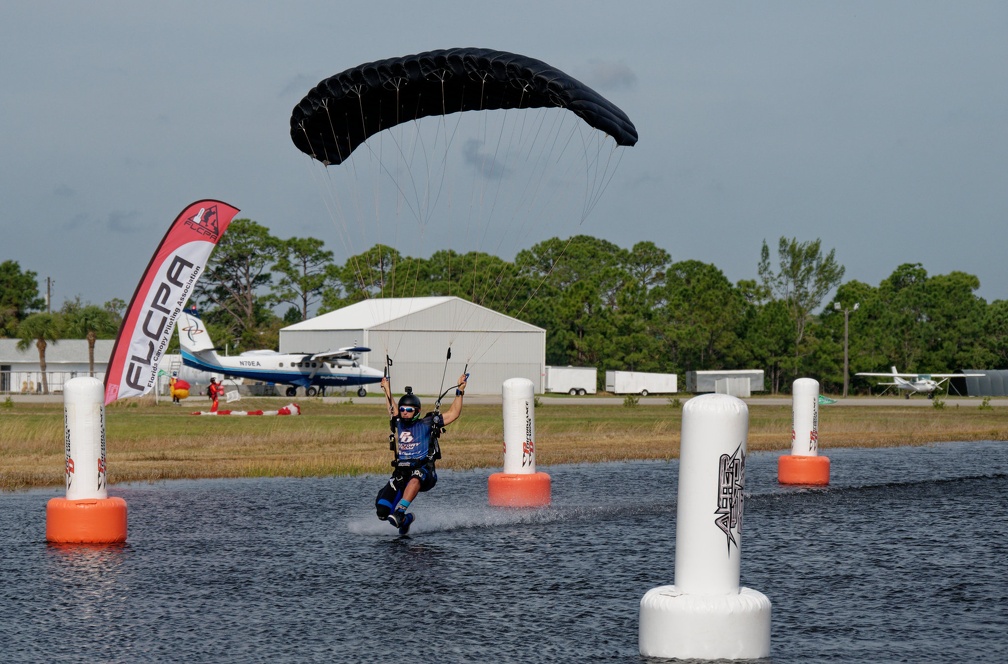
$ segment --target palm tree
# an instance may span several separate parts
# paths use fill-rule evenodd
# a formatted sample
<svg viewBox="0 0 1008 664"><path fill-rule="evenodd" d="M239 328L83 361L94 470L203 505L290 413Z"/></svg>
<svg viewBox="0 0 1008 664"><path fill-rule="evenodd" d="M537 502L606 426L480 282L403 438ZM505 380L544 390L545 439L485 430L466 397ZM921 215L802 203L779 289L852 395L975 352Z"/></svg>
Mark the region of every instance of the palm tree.
<svg viewBox="0 0 1008 664"><path fill-rule="evenodd" d="M61 336L61 321L59 315L47 313L37 313L29 316L20 323L17 331L20 339L16 345L19 350L26 350L34 342L39 353L42 386L44 394L49 394L45 353L47 346L47 341L55 344Z"/></svg>
<svg viewBox="0 0 1008 664"><path fill-rule="evenodd" d="M78 338L82 336L88 340L89 359L89 376L94 377L94 353L95 343L98 336L114 335L118 330L119 326L109 311L95 305L87 305L72 310L64 315L65 325L64 329L66 337Z"/></svg>

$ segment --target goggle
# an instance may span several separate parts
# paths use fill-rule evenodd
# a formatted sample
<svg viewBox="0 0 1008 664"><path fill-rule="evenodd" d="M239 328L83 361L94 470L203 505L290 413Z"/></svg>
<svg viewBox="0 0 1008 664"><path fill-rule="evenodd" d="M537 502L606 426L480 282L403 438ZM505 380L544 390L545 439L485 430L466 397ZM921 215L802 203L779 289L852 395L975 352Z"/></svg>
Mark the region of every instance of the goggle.
<svg viewBox="0 0 1008 664"><path fill-rule="evenodd" d="M412 413L415 412L416 408L409 406L400 406L399 409L400 412Z"/></svg>

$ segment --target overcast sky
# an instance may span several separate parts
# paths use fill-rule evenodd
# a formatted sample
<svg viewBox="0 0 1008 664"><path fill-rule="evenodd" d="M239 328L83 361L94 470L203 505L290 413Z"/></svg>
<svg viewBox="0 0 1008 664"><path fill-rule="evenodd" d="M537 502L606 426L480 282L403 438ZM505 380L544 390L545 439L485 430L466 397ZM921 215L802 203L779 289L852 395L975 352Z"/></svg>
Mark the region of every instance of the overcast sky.
<svg viewBox="0 0 1008 664"><path fill-rule="evenodd" d="M876 285L902 263L921 263L931 275L960 271L976 274L986 300L1008 299L1008 2L988 2L611 2L332 2L61 2L0 0L0 185L2 193L0 260L14 259L26 270L54 279L53 307L75 296L98 305L114 297L127 300L169 224L190 202L202 198L221 198L280 237L318 237L342 259L321 197L288 133L291 109L317 81L363 62L439 48L478 46L520 53L548 62L600 91L632 117L641 138L626 152L590 232L628 248L638 241L651 240L679 260L694 259L715 264L733 281L755 277L762 240L775 249L779 236L821 240L847 269L845 279Z"/></svg>

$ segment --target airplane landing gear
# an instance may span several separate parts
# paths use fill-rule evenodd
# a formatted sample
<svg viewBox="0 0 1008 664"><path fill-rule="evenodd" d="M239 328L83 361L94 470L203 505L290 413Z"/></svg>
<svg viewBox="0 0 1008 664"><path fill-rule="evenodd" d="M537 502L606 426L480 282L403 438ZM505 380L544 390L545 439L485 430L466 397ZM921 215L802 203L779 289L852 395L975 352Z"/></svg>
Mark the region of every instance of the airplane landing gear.
<svg viewBox="0 0 1008 664"><path fill-rule="evenodd" d="M286 396L289 397L295 397L297 388L293 386L289 386L286 390Z"/></svg>

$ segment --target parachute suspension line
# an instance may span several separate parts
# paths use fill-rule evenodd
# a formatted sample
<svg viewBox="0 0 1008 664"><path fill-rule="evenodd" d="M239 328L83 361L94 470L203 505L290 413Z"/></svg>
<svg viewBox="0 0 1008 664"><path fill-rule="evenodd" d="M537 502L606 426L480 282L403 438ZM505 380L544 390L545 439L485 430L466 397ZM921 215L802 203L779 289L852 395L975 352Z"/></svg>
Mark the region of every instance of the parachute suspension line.
<svg viewBox="0 0 1008 664"><path fill-rule="evenodd" d="M323 107L325 110L325 116L330 128L330 132L335 139L336 131L333 121L329 105L329 101L328 98L323 101ZM343 155L342 150L337 141L337 158L342 162L348 155Z"/></svg>
<svg viewBox="0 0 1008 664"><path fill-rule="evenodd" d="M369 177L372 187L372 197L373 223L366 221L367 217L358 206L358 226L364 230L375 228L378 235L373 245L365 241L364 246L375 247L374 253L369 249L364 258L368 260L368 265L355 267L356 279L366 298L371 299L376 295L383 297L395 297L400 286L408 288L408 278L396 277L400 267L400 259L392 249L397 246L403 229L401 223L392 223L391 237L383 229L381 182L388 180L397 193L395 219L401 218L401 205L407 209L414 219L419 220L422 214L412 202L420 197L409 197L400 185L402 179L384 157L382 148L385 142L382 138L387 134L395 147L394 153L400 155L401 163L406 160L401 133L405 125L397 124L400 135L396 135L395 128L387 132L378 132L377 151L371 140L363 143L375 166L378 177ZM361 176L357 168L356 160L352 155L350 160L354 182L360 184ZM363 123L364 114L363 107L359 101L362 130L366 129ZM354 185L352 193L357 194L362 187ZM375 314L380 313L379 304L374 304ZM400 88L396 85L397 95Z"/></svg>
<svg viewBox="0 0 1008 664"><path fill-rule="evenodd" d="M335 195L335 187L332 180L332 173L328 168L329 154L325 160L317 160L309 156L309 170L313 179L319 183L319 189L327 194L322 198L330 217L337 224L340 231L338 235L351 266L356 275L356 280L363 291L367 287L359 263L353 253L353 248L350 238L350 230L347 224L347 215L342 206L342 197ZM313 142L301 122L300 127L310 147ZM324 100L323 105L328 116L328 100ZM321 179L315 165L316 161L321 169ZM330 117L329 124L335 136L335 131ZM355 168L355 164L351 160L351 168ZM323 180L328 182L327 186L322 185Z"/></svg>
<svg viewBox="0 0 1008 664"><path fill-rule="evenodd" d="M564 187L551 187L547 169L563 161L562 154L555 154L558 145L570 145L576 126L568 133L564 130L570 113L554 113L549 110L540 110L538 121L530 125L529 120L534 117L530 109L521 109L516 119L512 113L504 113L515 122L504 122L497 134L492 166L488 165L487 152L482 160L484 173L489 171L496 175L506 174L498 166L500 153L509 145L521 148L517 152L529 167L520 170L529 176L517 183L521 192L516 198L532 205L522 204L507 224L507 238L519 247L536 223L544 220L532 218L536 201L562 198ZM480 267L486 259L477 254L471 264L471 301L484 306L489 300L495 303L494 309L512 315L515 302L520 298L526 298L519 308L520 314L524 312L549 275L541 278L530 295L528 289L516 287L515 282L507 278L509 270L523 271L519 261L512 266L504 261L496 268L480 271ZM499 188L490 196L486 187L480 187L481 201L496 201L502 192ZM488 216L480 246L484 245L495 213ZM470 326L468 320L452 329L488 329L485 325ZM484 248L491 253L499 255L504 236L500 235L493 250ZM476 345L480 349L491 331L484 331ZM477 356L482 357L495 344L496 339ZM537 139L529 148L520 147L531 138ZM474 309L463 315L469 320L474 317ZM486 143L487 127L484 121L483 126L484 145ZM496 177L489 181L500 182L502 178ZM546 140L537 140L545 134Z"/></svg>
<svg viewBox="0 0 1008 664"><path fill-rule="evenodd" d="M383 169L389 176L398 191L394 215L395 229L393 246L395 251L392 255L394 275L391 292L384 294L391 297L416 296L416 279L410 277L408 257L402 249L404 243L407 248L414 236L409 225L404 221L402 211L404 206L408 209L420 230L419 234L421 245L423 240L427 214L423 208L422 197L418 192L417 182L412 169L408 167L416 153L417 140L410 141L408 145L407 128L416 126L416 111L402 115L403 107L401 95L402 90L398 80L395 88L396 98L395 102L396 124L386 131L395 148L392 167L386 165L383 152ZM402 342L402 335L397 335L396 352ZM379 138L379 142L382 146L384 142ZM408 180L408 186L402 180Z"/></svg>
<svg viewBox="0 0 1008 664"><path fill-rule="evenodd" d="M329 185L328 189L338 213L331 216L338 222L339 234L347 256L347 266L353 275L353 280L362 295L366 297L372 289L377 288L373 277L369 277L365 268L362 264L363 257L356 255L360 250L347 221L350 216L344 211L342 203L343 197L336 193L337 188L331 174L327 167ZM363 218L358 186L353 187L349 197L357 219ZM357 159L350 157L340 162L351 173L353 181L360 181L361 177L357 167ZM358 114L362 127L364 122L364 112L360 86L356 86L356 94ZM337 133L332 117L328 109L328 98L323 100L331 133L337 146L339 142L335 140ZM355 224L355 228L362 231L368 231L373 225L368 225L362 228L360 224ZM347 137L349 141L349 128Z"/></svg>
<svg viewBox="0 0 1008 664"><path fill-rule="evenodd" d="M354 281L361 290L366 292L368 285L361 266L359 257L354 253L350 230L347 224L347 217L342 205L342 197L335 195L335 186L332 180L332 174L328 166L322 165L317 166L322 169L321 174L316 170L316 164L310 163L308 167L313 179L319 182L319 189L324 193L323 200L330 218L338 230L337 235L346 256L346 269L352 272ZM316 161L310 158L310 162Z"/></svg>
<svg viewBox="0 0 1008 664"><path fill-rule="evenodd" d="M522 246L534 220L531 216L536 206L536 201L540 199L545 191L548 196L553 197L560 195L558 188L547 188L547 169L555 160L550 159L548 147L557 145L565 114L553 114L552 122L546 123L546 111L540 111L540 118L531 133L535 139L529 149L523 151L525 163L529 164L529 177L525 180L523 193L518 197L530 203L521 207L525 212L517 227L518 240L515 246ZM487 289L493 288L494 301L497 301L500 290L507 287L504 277L507 266L503 264L496 274L494 280L488 281ZM510 311L514 305L514 301L523 294L513 287L504 295L505 305L504 309ZM525 112L522 116L522 131L519 135L520 142L524 140L525 125L530 114ZM537 140L544 131L548 137L551 133L555 138L545 141ZM520 270L522 266L515 264L515 268Z"/></svg>
<svg viewBox="0 0 1008 664"><path fill-rule="evenodd" d="M494 145L493 153L488 158L485 153L481 164L481 172L484 176L484 181L488 183L496 183L488 209L486 209L486 188L481 188L481 194L479 200L479 210L486 210L483 225L482 232L477 242L478 247L485 247L487 236L495 220L498 200L500 195L503 181L506 175L503 166L497 166L500 162L501 146L503 142L507 126L507 119L509 115L505 110L504 115L505 121L501 123ZM486 171L489 160L489 172Z"/></svg>
<svg viewBox="0 0 1008 664"><path fill-rule="evenodd" d="M474 241L474 219L483 217L477 212L480 208L476 203L482 195L478 195L482 187L480 176L484 169L485 161L476 168L470 169L472 176L464 222L465 236L464 246L477 250L482 246L478 241ZM472 147L478 150L476 146L484 144L488 128L488 114L480 112L477 117L475 137L471 139L465 149ZM465 275L459 274L460 286L472 302L479 304L475 285L477 273L477 269L474 264L471 271L472 283L471 287L466 285ZM485 75L481 78L478 98L479 110L483 111L486 87L486 80ZM478 151L475 156L480 156ZM460 272L464 266L460 266Z"/></svg>
<svg viewBox="0 0 1008 664"><path fill-rule="evenodd" d="M458 383L442 391L439 389L440 393L435 403L435 412L440 412L440 407L442 399L453 389L455 389L456 396L461 396L462 393L459 390L461 383ZM441 386L443 388L447 368L447 364L451 357L451 347L449 346L445 363L445 370L443 374ZM468 361L465 365L463 372L467 378L469 377L468 368Z"/></svg>
<svg viewBox="0 0 1008 664"><path fill-rule="evenodd" d="M331 187L326 187L322 186L322 178L319 177L316 164L323 163L308 155L308 169L311 177L319 186L320 190L331 194ZM331 196L323 196L323 202L331 219L336 219L336 213L335 209L338 205L338 199ZM303 122L299 126L305 138L309 145L310 149L314 149L312 146L312 142L304 127ZM322 173L327 174L326 166L322 165Z"/></svg>
<svg viewBox="0 0 1008 664"><path fill-rule="evenodd" d="M435 411L439 412L441 400L446 392L442 394L442 390L444 387L444 383L446 375L448 363L451 358L451 346L449 345L446 356L443 372L441 383L438 391L440 395L435 404Z"/></svg>
<svg viewBox="0 0 1008 664"><path fill-rule="evenodd" d="M474 300L481 304L491 297L496 300L500 293L502 285L501 275L505 267L502 265L495 278L484 281L482 291L479 290L480 285L477 278L478 273L474 265ZM500 183L507 174L502 168L496 167L500 155L506 121L501 127L493 157L496 179ZM483 230L483 236L480 240L480 247L484 246L487 235L490 231L491 219L496 215L497 207L502 188L498 186L493 199L487 224ZM516 144L520 145L521 129L527 114L520 114L511 133L510 146L515 144L515 130L519 139ZM510 225L512 239L525 237L525 220L515 227ZM499 232L496 246L487 253L499 255L503 246L505 235ZM525 190L518 196L518 200L526 201L526 194L529 180L525 179ZM505 119L510 114L505 112ZM530 179L535 179L533 174ZM516 296L512 292L511 297Z"/></svg>
<svg viewBox="0 0 1008 664"><path fill-rule="evenodd" d="M559 256L552 259L549 267L542 279L536 285L531 295L522 304L518 311L512 316L520 319L529 303L533 300L535 296L552 273L562 258L573 241L574 237L569 237L564 244ZM494 346L500 337L496 336L491 342L475 359L476 363L483 358Z"/></svg>
<svg viewBox="0 0 1008 664"><path fill-rule="evenodd" d="M607 159L606 167L602 172L601 185L596 189L596 193L589 206L586 210L583 219L590 215L596 205L601 199L604 192L609 186L622 159L624 151L614 144L613 148L609 152ZM614 154L618 154L615 165L614 164L610 170L609 166L612 162Z"/></svg>
<svg viewBox="0 0 1008 664"><path fill-rule="evenodd" d="M365 215L360 186L347 186L349 198L357 220L352 230L348 224L351 217L343 207L343 196L336 195L337 187L333 180L333 172L326 168L330 198L327 202L331 217L337 222L340 238L347 256L347 266L362 297L370 300L376 295L394 294L396 280L394 276L396 269L395 255L389 251L388 239L382 223L380 183L383 178L369 178L374 183L372 200L368 206L372 209L371 215ZM352 154L341 162L353 181L359 184L365 176L360 170L358 157ZM366 148L378 170L385 173L397 187L400 180L387 167L381 155L368 143ZM358 87L357 102L357 112L363 131L365 114L362 98ZM325 106L331 132L335 140L337 132L326 101ZM390 349L386 340L384 349L387 355L399 349ZM362 236L360 240L353 239L355 230ZM393 234L398 236L398 224L393 227ZM374 223L361 222L371 216ZM402 195L402 200L409 204L408 197ZM362 247L369 247L364 254L360 253ZM367 235L372 235L372 242L367 239ZM350 130L348 126L347 131L348 141Z"/></svg>
<svg viewBox="0 0 1008 664"><path fill-rule="evenodd" d="M482 222L482 229L476 243L480 251L472 257L470 299L479 306L484 306L488 297L499 292L500 284L498 279L485 281L481 291L480 284L482 253L499 254L505 235L499 232L496 245L492 250L487 247L488 234L494 226L497 216L497 206L502 190L502 185L508 175L500 159L511 114L505 109L502 113L503 120L497 132L492 152L484 151L481 159L479 173L473 176L482 175L478 199L471 199L470 212L473 212L473 203L477 202L478 217ZM455 329L460 330L468 326L476 310L471 310ZM488 128L488 118L484 115L482 126L483 143L487 144ZM514 129L510 132L512 145L514 142ZM489 332L484 332L479 339L486 337ZM477 327L486 328L485 324ZM492 184L493 191L488 190ZM483 99L481 95L481 107Z"/></svg>
<svg viewBox="0 0 1008 664"><path fill-rule="evenodd" d="M607 137L602 138L595 144L594 155L589 148L595 142L590 139L586 140L582 132L582 147L588 167L585 172L586 182L586 192L584 208L582 212L581 223L589 216L601 198L615 174L624 153L615 144L606 151ZM615 165L613 163L614 154L618 152ZM603 152L608 153L603 160Z"/></svg>
<svg viewBox="0 0 1008 664"><path fill-rule="evenodd" d="M520 56L481 49L464 49L462 53L443 51L362 65L326 80L310 92L292 114L296 147L324 163L351 161L341 175L371 178L352 186L340 177L338 187L353 186L355 194L326 201L343 225L344 237L380 233L375 249L358 255L346 271L347 280L355 278L364 297L426 291L420 260L411 258L418 240L434 240L445 249L431 275L448 282L441 293L466 290L474 303L511 315L522 315L552 278L573 241L551 243L553 258L542 265L522 266L540 257L516 249L562 223L584 224L606 190L623 155L606 154L586 126L611 134L618 145L633 145L637 138L633 125L621 110L548 65ZM366 201L373 191L375 222L347 217L352 202ZM482 143L469 140L459 128L468 110L484 111L472 118L482 130ZM410 144L409 126L419 124L416 115L435 116L436 124ZM448 307L452 318L479 317L482 307ZM566 132L565 120L576 117L586 123L578 134ZM467 170L473 170L473 187L467 192L458 186ZM488 129L486 116L506 116L500 128ZM555 93L539 93L541 82L560 85ZM359 162L352 153L362 145L357 157L370 152L375 161ZM492 326L477 324L466 328L494 335ZM403 108L400 103L406 98L417 100L417 108ZM537 122L533 110L545 107L545 119ZM381 229L392 221L398 224L394 235ZM537 212L526 203L545 204L549 210ZM410 216L420 224L419 238L409 223ZM576 202L580 183L585 189L581 207ZM475 355L467 337L465 354ZM391 142L382 153L382 135ZM469 195L468 211L459 205ZM394 109L388 107L390 99L400 100ZM397 238L408 227L410 238ZM511 243L517 253L505 255ZM331 180L341 174L326 170ZM467 246L479 249L466 256ZM373 72L362 79L357 72Z"/></svg>
<svg viewBox="0 0 1008 664"><path fill-rule="evenodd" d="M505 110L489 161L484 157L483 168L486 183L496 183L496 187L489 198L491 202L485 216L485 222L479 243L481 249L493 255L500 255L505 235L500 232L494 248L486 247L488 234L497 215L497 204L502 192L501 186L508 174L501 164L500 158L503 150L509 151L520 145L526 131L526 121L531 111L520 112L515 116ZM502 289L512 287L503 297L508 303L502 308L506 313L518 293L504 277L508 265L502 261L500 267L481 279L480 275L485 271L480 269L483 256L476 254L472 263L471 300L484 307L491 298L495 302L500 301ZM470 309L456 329L484 329L474 345L478 349L490 334L487 325L469 325L477 310ZM524 237L528 215L522 218L516 216L507 221L509 239ZM527 200L530 182L542 180L534 169L524 183L524 191L518 196L517 200ZM485 203L488 197L484 188L481 203ZM520 222L515 229L512 224L515 220ZM519 210L526 206L520 205Z"/></svg>
<svg viewBox="0 0 1008 664"><path fill-rule="evenodd" d="M402 201L413 215L415 219L419 222L422 217L421 211L413 205L412 201L420 198L417 196L411 197L407 195L400 184L399 179L393 172L385 162L380 152L376 152L373 146L369 142L365 142L361 145L366 148L378 165L378 169L383 173L391 180L399 194L398 199ZM406 162L406 156L399 142L395 137L393 131L388 132L402 159ZM402 130L403 124L398 125L400 133ZM377 143L382 144L385 143L379 139ZM348 161L353 161L353 157Z"/></svg>

